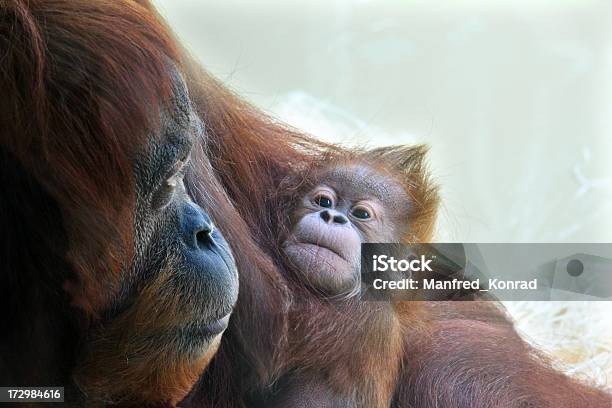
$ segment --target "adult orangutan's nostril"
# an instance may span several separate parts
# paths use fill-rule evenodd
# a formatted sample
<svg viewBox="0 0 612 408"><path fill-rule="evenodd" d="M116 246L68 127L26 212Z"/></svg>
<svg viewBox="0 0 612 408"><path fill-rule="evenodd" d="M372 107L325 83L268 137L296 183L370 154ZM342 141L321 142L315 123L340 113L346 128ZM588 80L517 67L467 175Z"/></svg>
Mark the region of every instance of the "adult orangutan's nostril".
<svg viewBox="0 0 612 408"><path fill-rule="evenodd" d="M196 233L196 240L199 247L205 246L211 243L212 241L212 233L213 229L212 226L207 225L207 226Z"/></svg>

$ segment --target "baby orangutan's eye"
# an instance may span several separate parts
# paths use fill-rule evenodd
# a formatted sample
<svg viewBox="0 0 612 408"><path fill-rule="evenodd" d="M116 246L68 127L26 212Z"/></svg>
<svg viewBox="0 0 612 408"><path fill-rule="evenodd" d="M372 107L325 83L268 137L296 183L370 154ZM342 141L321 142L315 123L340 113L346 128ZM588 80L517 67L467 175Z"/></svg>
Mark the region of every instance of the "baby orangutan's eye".
<svg viewBox="0 0 612 408"><path fill-rule="evenodd" d="M362 207L356 207L352 209L351 213L355 218L364 220L372 218L371 217L371 213L366 208Z"/></svg>
<svg viewBox="0 0 612 408"><path fill-rule="evenodd" d="M331 208L333 205L333 199L330 197L326 195L322 194L318 194L314 199L314 203L319 206L322 207L327 208Z"/></svg>

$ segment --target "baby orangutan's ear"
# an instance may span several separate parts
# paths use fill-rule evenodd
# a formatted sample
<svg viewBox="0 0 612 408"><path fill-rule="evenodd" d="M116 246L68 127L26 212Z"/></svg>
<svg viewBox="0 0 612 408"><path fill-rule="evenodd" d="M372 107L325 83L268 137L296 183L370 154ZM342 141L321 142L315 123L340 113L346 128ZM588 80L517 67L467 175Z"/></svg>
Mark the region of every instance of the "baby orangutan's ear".
<svg viewBox="0 0 612 408"><path fill-rule="evenodd" d="M426 156L429 149L427 145L420 144L418 145L394 145L381 147L363 152L362 156L365 160L370 162L374 165L383 165L389 171L395 175L404 174L421 174L426 172Z"/></svg>
<svg viewBox="0 0 612 408"><path fill-rule="evenodd" d="M408 236L404 237L403 242L424 242L430 240L433 233L439 200L438 186L431 181L426 158L429 146L421 145L395 145L382 147L364 151L360 154L361 158L374 167L386 172L402 185L410 198L413 209L408 224L410 228Z"/></svg>

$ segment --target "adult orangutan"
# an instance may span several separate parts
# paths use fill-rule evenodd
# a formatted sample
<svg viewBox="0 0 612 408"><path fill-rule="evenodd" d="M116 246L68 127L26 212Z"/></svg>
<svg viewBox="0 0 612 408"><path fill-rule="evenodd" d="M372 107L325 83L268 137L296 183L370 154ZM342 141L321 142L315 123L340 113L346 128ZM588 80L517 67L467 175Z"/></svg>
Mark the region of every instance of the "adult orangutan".
<svg viewBox="0 0 612 408"><path fill-rule="evenodd" d="M66 401L76 406L110 404L141 406L148 404L173 404L184 397L214 354L238 294L237 269L221 230L239 253L236 260L244 271L260 263L260 256L244 231L245 227L217 182L202 151L203 125L193 112L182 75L180 57L168 33L149 5L134 1L74 0L1 0L0 5L0 179L4 191L0 195L0 277L3 285L0 306L5 313L0 326L0 385L15 387L38 386L64 386ZM187 195L182 179L197 162L198 178Z"/></svg>

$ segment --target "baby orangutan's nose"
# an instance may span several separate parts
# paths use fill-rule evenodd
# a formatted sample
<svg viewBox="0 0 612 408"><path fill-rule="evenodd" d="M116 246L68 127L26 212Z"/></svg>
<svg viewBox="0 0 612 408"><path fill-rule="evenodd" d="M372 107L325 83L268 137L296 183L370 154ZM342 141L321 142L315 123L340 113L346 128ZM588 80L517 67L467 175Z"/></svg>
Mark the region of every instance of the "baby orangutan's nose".
<svg viewBox="0 0 612 408"><path fill-rule="evenodd" d="M336 224L343 225L347 223L348 219L341 213L337 211L327 209L320 212L320 216L326 224Z"/></svg>

